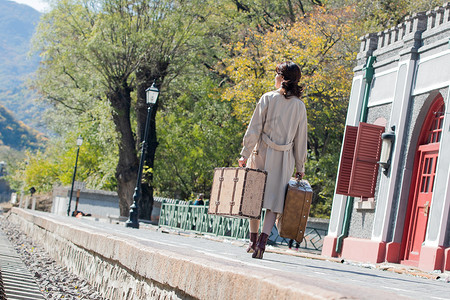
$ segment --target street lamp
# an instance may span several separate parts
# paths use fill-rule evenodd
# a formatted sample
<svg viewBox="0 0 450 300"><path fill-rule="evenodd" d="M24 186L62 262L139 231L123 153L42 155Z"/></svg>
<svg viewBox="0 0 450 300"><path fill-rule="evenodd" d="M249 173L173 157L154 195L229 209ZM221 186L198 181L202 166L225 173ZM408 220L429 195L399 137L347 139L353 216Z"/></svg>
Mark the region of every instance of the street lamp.
<svg viewBox="0 0 450 300"><path fill-rule="evenodd" d="M148 106L148 109L144 134L141 151L141 155L140 160L136 185L133 197L133 203L130 207L129 219L125 223L125 227L139 228L138 217L138 204L140 200L142 195L141 188L142 175L145 159L145 155L147 147L147 143L151 114L151 110L154 104L157 102L160 90L156 86L154 81L151 87L146 89L146 102Z"/></svg>
<svg viewBox="0 0 450 300"><path fill-rule="evenodd" d="M67 216L70 216L71 204L74 186L75 179L76 175L78 158L79 156L80 146L81 146L83 142L83 139L80 135L77 139L76 144L78 146L74 168L73 174L69 200L67 212Z"/></svg>

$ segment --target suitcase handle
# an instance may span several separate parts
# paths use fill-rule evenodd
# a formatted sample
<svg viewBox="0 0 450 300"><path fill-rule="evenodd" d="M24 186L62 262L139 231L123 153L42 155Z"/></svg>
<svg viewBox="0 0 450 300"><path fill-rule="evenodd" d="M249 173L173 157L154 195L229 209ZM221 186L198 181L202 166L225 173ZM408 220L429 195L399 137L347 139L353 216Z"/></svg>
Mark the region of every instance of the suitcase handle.
<svg viewBox="0 0 450 300"><path fill-rule="evenodd" d="M309 187L309 182L306 180L301 179L297 178L291 178L290 184L293 185L293 181L295 181L295 185L298 186L305 188Z"/></svg>

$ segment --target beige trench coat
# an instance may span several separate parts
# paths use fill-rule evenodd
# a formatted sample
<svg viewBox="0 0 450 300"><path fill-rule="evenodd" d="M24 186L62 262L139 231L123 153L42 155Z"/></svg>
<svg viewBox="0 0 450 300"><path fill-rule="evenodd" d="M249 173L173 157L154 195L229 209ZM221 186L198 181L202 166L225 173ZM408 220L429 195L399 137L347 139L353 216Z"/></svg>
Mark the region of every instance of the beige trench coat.
<svg viewBox="0 0 450 300"><path fill-rule="evenodd" d="M277 213L282 213L284 204L284 199L287 185L294 172L294 166L297 172L304 172L304 164L306 160L307 148L307 117L304 103L299 98L292 96L287 99L277 91L273 91L263 95L257 105L249 125L243 139L243 148L240 155L250 159L247 163L248 167L264 170L268 171L263 207ZM253 153L258 153L253 157L249 156Z"/></svg>

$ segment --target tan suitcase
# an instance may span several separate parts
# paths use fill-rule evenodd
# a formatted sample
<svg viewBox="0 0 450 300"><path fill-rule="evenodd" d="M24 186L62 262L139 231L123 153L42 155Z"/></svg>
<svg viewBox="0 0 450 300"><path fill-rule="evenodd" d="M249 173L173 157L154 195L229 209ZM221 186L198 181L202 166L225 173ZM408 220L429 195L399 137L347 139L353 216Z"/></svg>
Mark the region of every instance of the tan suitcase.
<svg viewBox="0 0 450 300"><path fill-rule="evenodd" d="M286 238L293 239L300 243L302 242L306 228L312 197L312 189L307 180L298 180L292 177L288 184L283 212L278 224L279 236Z"/></svg>
<svg viewBox="0 0 450 300"><path fill-rule="evenodd" d="M214 176L208 212L209 214L231 216L233 217L260 218L267 175L266 171L248 168L229 168L216 168L214 171Z"/></svg>

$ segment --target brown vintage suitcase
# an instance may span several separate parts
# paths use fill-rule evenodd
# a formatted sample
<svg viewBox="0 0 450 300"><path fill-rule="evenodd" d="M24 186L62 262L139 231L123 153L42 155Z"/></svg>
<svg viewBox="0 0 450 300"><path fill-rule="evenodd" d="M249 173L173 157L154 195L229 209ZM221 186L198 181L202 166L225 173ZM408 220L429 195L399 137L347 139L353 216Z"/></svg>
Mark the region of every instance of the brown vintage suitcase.
<svg viewBox="0 0 450 300"><path fill-rule="evenodd" d="M235 217L260 218L267 175L266 171L248 168L235 168L229 167L227 168L216 168L214 171L214 176L208 212L209 214L230 216Z"/></svg>
<svg viewBox="0 0 450 300"><path fill-rule="evenodd" d="M298 180L292 177L287 188L283 213L279 221L278 226L279 234L281 237L293 239L300 243L302 242L306 228L312 197L312 190L307 180Z"/></svg>

